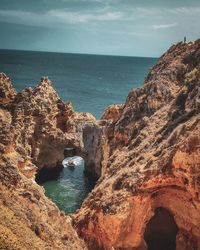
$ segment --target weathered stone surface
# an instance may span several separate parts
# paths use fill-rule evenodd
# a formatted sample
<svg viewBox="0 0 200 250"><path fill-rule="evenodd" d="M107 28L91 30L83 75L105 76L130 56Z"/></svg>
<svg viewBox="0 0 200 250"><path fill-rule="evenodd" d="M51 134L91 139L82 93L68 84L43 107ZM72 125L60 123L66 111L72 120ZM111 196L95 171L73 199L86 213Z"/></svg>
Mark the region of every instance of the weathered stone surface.
<svg viewBox="0 0 200 250"><path fill-rule="evenodd" d="M16 93L15 89L13 88L10 78L5 75L7 74L1 73L0 74L0 104L3 103L9 102L10 101L15 97Z"/></svg>
<svg viewBox="0 0 200 250"><path fill-rule="evenodd" d="M85 166L85 170L87 174L96 179L98 179L101 175L102 168L101 164L102 156L103 153L101 145L103 144L102 141L102 128L97 124L92 123L88 124L83 127L83 138L84 152Z"/></svg>
<svg viewBox="0 0 200 250"><path fill-rule="evenodd" d="M100 121L96 121L92 116L86 113L75 113L70 103L64 104L58 96L47 78L43 78L38 86L34 89L27 89L17 95L5 74L0 75L2 94L0 108L0 184L1 191L0 210L0 249L72 249L139 250L146 250L155 239L155 234L164 240L174 241L177 250L200 250L200 91L200 40L194 43L180 43L171 47L158 61L148 75L142 87L130 92L124 104L111 106L105 112ZM84 156L86 163L86 172L99 178L97 185L84 202L77 214L73 215L73 224L79 234L86 242L87 246L79 239L71 225L71 219L58 210L56 206L44 196L43 190L33 181L37 168L54 167L62 160L65 147L74 147L79 155Z"/></svg>
<svg viewBox="0 0 200 250"><path fill-rule="evenodd" d="M17 167L10 157L7 155L0 163L0 222L0 249L8 250L13 249L13 250L22 249L38 249L36 250L51 249L87 249L83 241L79 239L75 231L71 225L71 218L67 216L57 208L55 204L45 197L44 190L33 181L22 174L18 171Z"/></svg>
<svg viewBox="0 0 200 250"><path fill-rule="evenodd" d="M16 94L15 98L3 105L0 111L0 115L4 120L9 119L7 126L5 126L5 121L1 122L4 131L0 134L7 135L4 139L8 145L12 146L13 150L14 150L26 159L30 159L39 169L45 167L49 168L57 166L63 159L64 148L72 146L77 148L78 153L82 154L84 146L82 142L82 131L84 124L97 122L92 115L85 113L74 113L71 103L63 103L52 86L50 80L46 77L41 79L40 84L34 89L28 88L20 93ZM7 77L1 73L0 78L5 80L2 86L7 86ZM13 88L9 79L9 90L9 94Z"/></svg>
<svg viewBox="0 0 200 250"><path fill-rule="evenodd" d="M120 106L120 110L118 113L118 106L108 109L103 116L104 122L101 135L104 139L98 147L96 153L103 152L101 162L102 169L100 178L96 186L84 203L78 214L74 215L74 223L79 233L86 241L90 249L147 249L144 235L148 223L158 208L166 209L172 216L178 228L178 232L176 236L176 249L200 249L200 136L200 40L193 43L180 43L171 47L158 61L156 65L150 72L141 88L131 91L128 96L124 105Z"/></svg>
<svg viewBox="0 0 200 250"><path fill-rule="evenodd" d="M122 113L124 106L123 104L119 104L117 105L110 105L105 111L101 118L101 120L112 120L112 122L113 122L117 121L120 117Z"/></svg>
<svg viewBox="0 0 200 250"><path fill-rule="evenodd" d="M80 240L71 224L71 218L67 216L57 208L55 204L45 197L43 189L35 183L34 179L37 170L46 167L54 167L64 158L63 151L68 145L76 147L81 152L83 151L82 134L82 128L87 122L96 123L95 119L90 114L84 113L75 113L70 103L63 103L52 86L48 78L42 78L41 83L34 89L29 88L20 93L16 93L8 77L3 72L0 76L0 89L1 93L0 100L0 222L0 249L36 249L40 250L45 249L87 249L84 242Z"/></svg>

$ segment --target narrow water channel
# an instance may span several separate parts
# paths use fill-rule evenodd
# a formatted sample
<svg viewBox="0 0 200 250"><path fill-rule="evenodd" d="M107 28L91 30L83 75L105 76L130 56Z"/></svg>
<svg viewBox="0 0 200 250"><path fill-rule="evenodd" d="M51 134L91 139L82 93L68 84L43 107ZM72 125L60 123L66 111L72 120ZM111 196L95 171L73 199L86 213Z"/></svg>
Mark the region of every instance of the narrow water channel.
<svg viewBox="0 0 200 250"><path fill-rule="evenodd" d="M51 174L51 178L47 178L45 182L45 176L44 172L43 175L39 182L44 187L46 196L56 203L58 207L62 210L67 213L72 213L76 211L76 210L80 208L83 201L87 196L94 186L94 182L90 181L84 174L84 160L77 162L80 163L73 167L67 167L61 168L60 172L55 174Z"/></svg>

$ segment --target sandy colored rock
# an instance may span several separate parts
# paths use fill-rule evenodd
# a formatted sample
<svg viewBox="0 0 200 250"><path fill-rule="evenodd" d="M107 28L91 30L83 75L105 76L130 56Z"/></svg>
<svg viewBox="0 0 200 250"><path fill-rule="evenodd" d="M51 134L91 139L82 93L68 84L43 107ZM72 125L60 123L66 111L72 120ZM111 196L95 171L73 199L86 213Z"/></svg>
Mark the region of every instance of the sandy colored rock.
<svg viewBox="0 0 200 250"><path fill-rule="evenodd" d="M3 130L7 130L3 134L7 134L6 145L12 146L14 150L26 160L30 160L40 169L44 167L49 168L55 167L64 159L64 149L67 147L72 147L76 148L78 153L82 154L84 146L82 140L82 131L85 124L94 124L96 121L92 115L87 113L75 113L70 102L65 103L59 98L50 81L47 77L43 77L37 87L33 89L29 88L19 93L17 93L13 99L6 103L1 105L0 116L4 120L9 116L6 127L5 124L6 121L2 121ZM7 82L9 78L4 75L6 74L1 74L0 79L2 79L2 89L10 89L7 91L15 93L10 80L9 81L9 88Z"/></svg>
<svg viewBox="0 0 200 250"><path fill-rule="evenodd" d="M31 249L45 250L66 249L87 249L84 242L77 235L71 224L71 218L60 211L54 203L45 197L44 190L34 181L36 173L41 169L45 167L56 167L60 161L64 158L63 152L65 147L69 145L76 147L80 150L84 146L82 142L82 126L89 121L95 123L95 118L86 113L74 113L71 103L63 103L52 86L50 81L46 77L41 79L41 83L34 89L29 88L17 94L8 78L3 72L0 76L0 89L1 93L0 108L0 222L0 249L4 250Z"/></svg>
<svg viewBox="0 0 200 250"><path fill-rule="evenodd" d="M154 233L159 238L163 232L170 239L174 238L175 249L200 249L200 113L200 41L198 40L194 43L180 43L171 47L158 61L146 78L143 86L130 92L119 113L113 108L107 110L103 116L104 122L102 129L104 140L99 148L103 152L101 162L103 171L98 183L84 203L81 209L74 217L74 223L80 236L84 238L88 245L89 249L116 249L120 250L137 249L147 250L147 245L154 241ZM158 214L170 225L168 229L160 226L161 222ZM157 221L155 226L152 221ZM163 244L162 241L155 244Z"/></svg>
<svg viewBox="0 0 200 250"><path fill-rule="evenodd" d="M0 162L0 180L1 178L0 190L0 249L5 250L27 249L36 249L40 250L47 249L86 249L84 242L80 240L71 225L71 219L58 209L56 205L44 196L44 190L33 181L22 174L20 174L17 168L9 157L4 157L4 160Z"/></svg>
<svg viewBox="0 0 200 250"><path fill-rule="evenodd" d="M142 87L131 91L124 104L108 107L100 121L96 121L94 117L86 113L74 113L71 103L63 103L57 94L48 78L43 78L38 86L34 89L29 88L20 93L16 93L8 77L4 74L0 74L1 90L0 118L0 197L0 249L31 249L42 249L139 250L146 250L152 244L162 245L166 243L166 238L172 249L183 250L200 250L200 91L200 40L193 43L180 43L171 47L159 60L149 73ZM96 186L84 202L81 208L73 217L73 228L71 218L58 210L55 204L45 197L44 190L34 182L35 173L42 168L56 167L63 158L64 147L74 147L77 153L85 158L86 172L93 176L99 178ZM78 231L78 237L74 228Z"/></svg>
<svg viewBox="0 0 200 250"><path fill-rule="evenodd" d="M0 73L0 104L3 103L9 102L10 101L15 97L16 93L16 92L12 85L10 78L3 73Z"/></svg>

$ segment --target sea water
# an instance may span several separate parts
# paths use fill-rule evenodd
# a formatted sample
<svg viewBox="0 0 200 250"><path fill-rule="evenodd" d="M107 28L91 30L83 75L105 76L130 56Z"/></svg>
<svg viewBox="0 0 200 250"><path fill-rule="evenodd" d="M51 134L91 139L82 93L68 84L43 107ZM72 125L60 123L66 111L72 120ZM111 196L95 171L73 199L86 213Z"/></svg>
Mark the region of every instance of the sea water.
<svg viewBox="0 0 200 250"><path fill-rule="evenodd" d="M156 63L156 58L132 57L112 56L94 55L76 54L24 51L0 50L0 71L1 71L9 75L13 81L15 88L20 91L29 86L34 87L39 83L42 76L48 76L52 82L54 87L63 101L71 101L75 110L75 111L90 112L97 118L101 116L107 106L112 104L123 103L126 97L131 90L140 86L143 82L149 70Z"/></svg>
<svg viewBox="0 0 200 250"><path fill-rule="evenodd" d="M140 86L143 82L149 70L156 62L156 58L130 57L93 55L75 54L43 52L0 50L0 71L5 73L10 76L17 91L20 91L29 86L34 87L39 83L42 76L48 76L52 82L54 87L63 101L71 101L75 111L92 113L96 118L100 118L105 109L108 105L122 103L125 101L126 97L131 90ZM80 207L84 199L92 188L92 183L85 177L83 172L84 168L84 161L74 168L64 168L53 180L47 181L42 183L46 191L46 195L50 198L57 204L59 208L69 213L73 212Z"/></svg>

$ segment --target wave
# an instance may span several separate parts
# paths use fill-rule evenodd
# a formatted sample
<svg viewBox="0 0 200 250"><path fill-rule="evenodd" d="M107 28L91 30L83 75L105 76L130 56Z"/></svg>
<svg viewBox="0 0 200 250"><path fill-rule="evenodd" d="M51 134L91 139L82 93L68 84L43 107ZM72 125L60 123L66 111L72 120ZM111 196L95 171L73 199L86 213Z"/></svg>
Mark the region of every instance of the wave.
<svg viewBox="0 0 200 250"><path fill-rule="evenodd" d="M69 161L73 161L74 165L77 166L82 165L84 162L83 158L79 156L75 156L73 157L69 157L65 158L62 162L63 167L67 167L68 160Z"/></svg>

